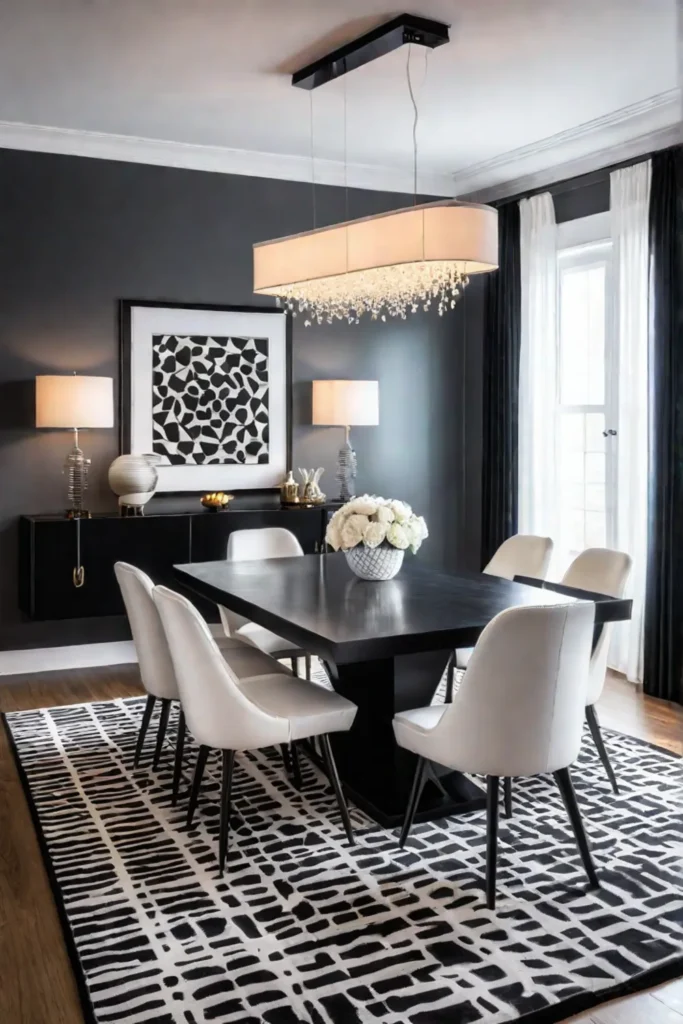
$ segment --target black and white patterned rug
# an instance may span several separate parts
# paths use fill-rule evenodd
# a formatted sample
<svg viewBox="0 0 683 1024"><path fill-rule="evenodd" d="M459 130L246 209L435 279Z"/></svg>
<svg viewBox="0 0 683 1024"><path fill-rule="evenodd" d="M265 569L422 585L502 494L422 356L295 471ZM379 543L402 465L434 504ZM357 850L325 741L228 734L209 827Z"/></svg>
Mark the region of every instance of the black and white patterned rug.
<svg viewBox="0 0 683 1024"><path fill-rule="evenodd" d="M358 846L348 848L331 791L319 771L303 758L303 791L291 786L276 750L238 756L234 788L238 824L232 836L226 879L217 879L218 762L210 760L194 828L185 828L185 800L170 808L172 753L170 747L157 774L150 769L151 757L134 773L133 752L144 700L132 699L7 714L6 721L44 852L89 1021L99 1024L193 1024L264 1021L270 1024L353 1024L369 1022L448 1024L557 1021L616 995L683 974L683 835L680 759L631 738L606 734L623 794L613 796L589 739L573 776L604 887L590 893L565 815L551 779L516 780L514 818L501 820L497 911L486 910L483 892L485 837L483 813L419 826L402 853L395 836L353 811Z"/></svg>

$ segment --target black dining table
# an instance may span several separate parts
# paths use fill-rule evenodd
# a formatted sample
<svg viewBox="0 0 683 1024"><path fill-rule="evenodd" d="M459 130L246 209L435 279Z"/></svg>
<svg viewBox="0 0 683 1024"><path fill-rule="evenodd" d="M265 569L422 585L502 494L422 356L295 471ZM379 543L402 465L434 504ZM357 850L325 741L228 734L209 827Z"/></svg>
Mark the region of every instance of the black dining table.
<svg viewBox="0 0 683 1024"><path fill-rule="evenodd" d="M532 580L520 582L472 572L452 573L428 567L416 559L406 559L399 575L391 581L367 582L354 577L341 553L254 561L216 561L173 566L175 577L184 588L250 619L323 660L334 689L357 705L358 711L351 731L331 736L339 772L349 797L377 822L390 828L400 823L406 809L416 757L396 745L391 721L397 712L431 704L453 649L472 647L487 623L503 610L526 605L558 605L577 598L595 601L597 629L607 622L630 618L632 602ZM423 821L484 808L486 792L470 777L436 765L425 787L415 820Z"/></svg>

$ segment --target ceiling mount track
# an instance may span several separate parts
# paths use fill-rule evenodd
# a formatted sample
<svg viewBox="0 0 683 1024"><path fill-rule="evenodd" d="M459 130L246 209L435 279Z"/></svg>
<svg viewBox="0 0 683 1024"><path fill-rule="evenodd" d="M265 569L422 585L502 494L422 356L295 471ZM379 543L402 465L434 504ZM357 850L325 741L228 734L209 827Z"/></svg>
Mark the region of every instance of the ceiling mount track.
<svg viewBox="0 0 683 1024"><path fill-rule="evenodd" d="M403 13L397 17L323 57L293 74L292 86L312 90L395 50L408 43L425 46L433 49L449 41L449 26L439 22Z"/></svg>

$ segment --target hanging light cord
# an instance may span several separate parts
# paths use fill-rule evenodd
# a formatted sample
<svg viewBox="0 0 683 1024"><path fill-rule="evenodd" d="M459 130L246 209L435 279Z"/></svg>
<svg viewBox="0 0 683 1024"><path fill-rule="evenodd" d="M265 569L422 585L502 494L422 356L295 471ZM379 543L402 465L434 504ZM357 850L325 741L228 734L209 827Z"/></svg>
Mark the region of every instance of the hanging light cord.
<svg viewBox="0 0 683 1024"><path fill-rule="evenodd" d="M409 43L406 65L406 74L409 93L414 112L412 132L413 146L413 177L414 205L417 205L417 183L418 153L417 132L419 117L419 112L412 81L411 70L411 63L412 43ZM422 89L426 82L428 71L428 63L430 50L425 46L425 57L424 76L422 84Z"/></svg>
<svg viewBox="0 0 683 1024"><path fill-rule="evenodd" d="M309 93L310 101L310 146L311 168L312 196L313 228L317 228L316 203L315 178L314 149L314 130L313 107L313 90L311 89Z"/></svg>
<svg viewBox="0 0 683 1024"><path fill-rule="evenodd" d="M414 189L414 204L417 205L417 156L418 152L417 141L417 129L419 117L419 112L414 93L412 81L410 61L412 50L412 42L408 47L406 70L408 89L414 112L412 132L413 144L413 167Z"/></svg>
<svg viewBox="0 0 683 1024"><path fill-rule="evenodd" d="M348 189L347 150L347 76L344 74L343 85L344 83L343 98L344 130L344 178L345 200L345 220L349 221L349 204Z"/></svg>
<svg viewBox="0 0 683 1024"><path fill-rule="evenodd" d="M343 103L344 122L343 126L344 138L344 184L345 206L345 222L347 226L345 229L345 273L349 273L349 239L348 235L349 207L348 166L347 141L347 76L345 73L344 78Z"/></svg>

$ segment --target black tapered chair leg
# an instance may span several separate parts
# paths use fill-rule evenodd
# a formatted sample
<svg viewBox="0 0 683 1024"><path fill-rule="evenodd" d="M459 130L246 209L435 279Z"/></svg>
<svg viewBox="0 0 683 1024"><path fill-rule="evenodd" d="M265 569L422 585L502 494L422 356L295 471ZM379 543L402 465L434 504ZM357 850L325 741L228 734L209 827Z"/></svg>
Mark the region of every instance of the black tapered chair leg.
<svg viewBox="0 0 683 1024"><path fill-rule="evenodd" d="M292 741L289 748L292 766L293 781L296 789L301 791L302 785L302 781L298 749L296 744Z"/></svg>
<svg viewBox="0 0 683 1024"><path fill-rule="evenodd" d="M176 743L172 797L172 805L175 806L177 802L182 771L182 765L186 730L185 717L182 707L179 710Z"/></svg>
<svg viewBox="0 0 683 1024"><path fill-rule="evenodd" d="M287 745L283 743L284 744L280 744L280 750L285 770L287 774L291 774L292 770L291 760L288 749Z"/></svg>
<svg viewBox="0 0 683 1024"><path fill-rule="evenodd" d="M599 722L596 711L594 706L587 706L585 710L587 722L601 761L605 769L613 790L615 794L619 795L619 790L617 780L606 749Z"/></svg>
<svg viewBox="0 0 683 1024"><path fill-rule="evenodd" d="M416 811L423 788L425 777L426 760L422 757L418 757L416 768L399 841L399 848L403 848L411 830Z"/></svg>
<svg viewBox="0 0 683 1024"><path fill-rule="evenodd" d="M328 735L322 735L320 738L328 775L333 787L346 834L350 845L355 845L355 840L347 805L342 789L336 765Z"/></svg>
<svg viewBox="0 0 683 1024"><path fill-rule="evenodd" d="M456 653L454 650L449 659L447 666L447 679L445 699L444 703L451 703L453 698Z"/></svg>
<svg viewBox="0 0 683 1024"><path fill-rule="evenodd" d="M146 703L142 718L135 751L134 760L134 768L137 768L142 751L146 734L148 729L151 717L156 701L156 697L150 694L148 694Z"/></svg>
<svg viewBox="0 0 683 1024"><path fill-rule="evenodd" d="M591 852L572 782L568 767L554 772L553 774L563 799L581 855L584 867L592 887L596 888L600 885Z"/></svg>
<svg viewBox="0 0 683 1024"><path fill-rule="evenodd" d="M504 777L504 794L505 814L507 818L512 818L512 779L509 777Z"/></svg>
<svg viewBox="0 0 683 1024"><path fill-rule="evenodd" d="M188 827L192 825L194 814L196 807L205 767L209 751L209 747L205 745L201 745L198 751L189 804L188 808L187 821Z"/></svg>
<svg viewBox="0 0 683 1024"><path fill-rule="evenodd" d="M219 866L220 876L223 877L228 846L231 806L231 797L235 751L225 749L222 753L222 772L219 840Z"/></svg>
<svg viewBox="0 0 683 1024"><path fill-rule="evenodd" d="M158 728L156 745L153 762L153 769L157 769L162 749L171 708L171 700L168 698L161 698L161 709Z"/></svg>
<svg viewBox="0 0 683 1024"><path fill-rule="evenodd" d="M305 656L305 676L306 680L311 681L311 655L307 653Z"/></svg>
<svg viewBox="0 0 683 1024"><path fill-rule="evenodd" d="M499 802L499 777L493 776L487 776L487 837L486 860L486 903L488 909L494 910L496 905L497 846L498 836Z"/></svg>

